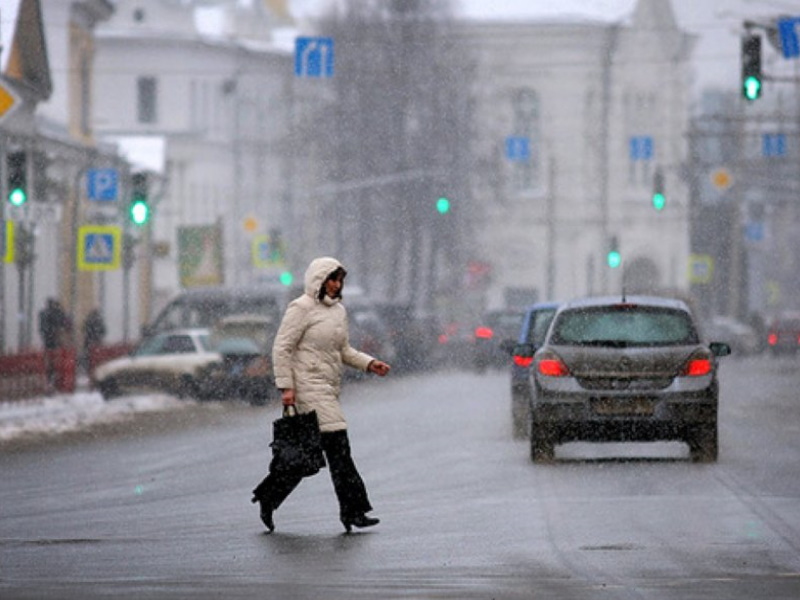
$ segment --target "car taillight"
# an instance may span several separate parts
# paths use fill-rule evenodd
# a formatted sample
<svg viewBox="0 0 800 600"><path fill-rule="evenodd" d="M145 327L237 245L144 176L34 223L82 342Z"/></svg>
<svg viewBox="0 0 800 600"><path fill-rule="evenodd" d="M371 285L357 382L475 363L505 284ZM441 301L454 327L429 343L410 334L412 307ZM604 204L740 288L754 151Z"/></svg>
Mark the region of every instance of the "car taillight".
<svg viewBox="0 0 800 600"><path fill-rule="evenodd" d="M712 372L713 366L711 359L707 356L699 355L694 355L684 365L680 373L681 376L695 377L707 375Z"/></svg>
<svg viewBox="0 0 800 600"><path fill-rule="evenodd" d="M533 362L533 356L529 357L514 355L513 360L514 365L521 367L526 368L530 367Z"/></svg>
<svg viewBox="0 0 800 600"><path fill-rule="evenodd" d="M448 335L443 333L438 336L438 343L440 344L444 344L448 343L449 339Z"/></svg>
<svg viewBox="0 0 800 600"><path fill-rule="evenodd" d="M537 362L537 370L539 374L551 377L560 377L569 375L569 370L562 360L556 356L551 355L540 358Z"/></svg>
<svg viewBox="0 0 800 600"><path fill-rule="evenodd" d="M770 333L768 336L767 341L769 345L773 346L777 344L778 340L778 335L775 333Z"/></svg>
<svg viewBox="0 0 800 600"><path fill-rule="evenodd" d="M480 326L475 329L474 334L475 337L481 339L491 339L493 336L493 330L489 327L484 326Z"/></svg>

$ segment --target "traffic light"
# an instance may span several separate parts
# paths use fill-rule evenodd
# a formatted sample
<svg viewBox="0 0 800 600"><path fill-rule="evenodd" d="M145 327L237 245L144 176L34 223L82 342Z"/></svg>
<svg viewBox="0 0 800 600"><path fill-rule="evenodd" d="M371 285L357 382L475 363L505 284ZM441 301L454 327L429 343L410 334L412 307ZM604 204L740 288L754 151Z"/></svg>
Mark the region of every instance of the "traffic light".
<svg viewBox="0 0 800 600"><path fill-rule="evenodd" d="M450 202L447 197L441 196L437 201L436 205L436 209L439 214L445 214L449 213L450 209Z"/></svg>
<svg viewBox="0 0 800 600"><path fill-rule="evenodd" d="M285 286L290 286L293 282L293 274L289 271L285 271L280 274L279 279L281 284Z"/></svg>
<svg viewBox="0 0 800 600"><path fill-rule="evenodd" d="M149 220L151 211L149 201L147 173L133 173L131 179L131 198L129 208L129 216L132 223L138 226L144 226Z"/></svg>
<svg viewBox="0 0 800 600"><path fill-rule="evenodd" d="M660 169L654 173L653 180L652 204L656 211L660 211L664 209L666 203L666 199L664 187L664 177Z"/></svg>
<svg viewBox="0 0 800 600"><path fill-rule="evenodd" d="M747 34L742 39L741 45L742 89L742 93L745 99L749 101L754 101L761 96L763 84L763 78L761 70L761 37L757 35Z"/></svg>
<svg viewBox="0 0 800 600"><path fill-rule="evenodd" d="M7 154L7 179L8 201L14 206L18 207L24 205L28 199L27 172L27 153L24 151L18 151Z"/></svg>
<svg viewBox="0 0 800 600"><path fill-rule="evenodd" d="M609 240L607 256L607 263L609 267L613 269L617 268L621 265L622 259L621 255L618 248L618 240L617 236L611 236Z"/></svg>

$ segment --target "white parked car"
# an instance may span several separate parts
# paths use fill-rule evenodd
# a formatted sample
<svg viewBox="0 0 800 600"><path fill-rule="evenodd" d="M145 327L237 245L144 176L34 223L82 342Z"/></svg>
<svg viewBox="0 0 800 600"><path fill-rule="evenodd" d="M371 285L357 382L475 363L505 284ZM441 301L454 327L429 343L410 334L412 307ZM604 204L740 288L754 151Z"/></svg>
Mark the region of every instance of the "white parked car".
<svg viewBox="0 0 800 600"><path fill-rule="evenodd" d="M94 374L94 382L106 400L130 393L146 393L161 392L181 397L203 397L202 373L209 365L222 362L223 356L211 349L209 329L184 329L158 333L143 340L130 355L112 360L97 367Z"/></svg>

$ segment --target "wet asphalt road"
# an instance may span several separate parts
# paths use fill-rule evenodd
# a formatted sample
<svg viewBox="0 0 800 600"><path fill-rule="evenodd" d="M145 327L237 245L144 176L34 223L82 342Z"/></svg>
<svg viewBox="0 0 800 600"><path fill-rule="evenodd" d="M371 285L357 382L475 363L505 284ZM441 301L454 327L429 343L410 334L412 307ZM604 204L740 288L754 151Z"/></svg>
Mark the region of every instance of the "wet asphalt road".
<svg viewBox="0 0 800 600"><path fill-rule="evenodd" d="M344 397L354 455L382 524L347 536L343 531L327 471L304 482L275 515L277 531L266 535L249 494L267 467L270 422L278 416L278 407L255 408L240 403L195 405L164 415L140 415L136 420L42 443L3 446L0 465L0 598L157 598L382 599L386 598L485 599L795 599L800 598L800 374L797 360L728 359L723 368L720 461L702 466L687 461L688 450L680 443L621 445L572 444L559 448L555 465L531 465L526 444L511 439L507 373L451 372L370 380L347 386Z"/></svg>

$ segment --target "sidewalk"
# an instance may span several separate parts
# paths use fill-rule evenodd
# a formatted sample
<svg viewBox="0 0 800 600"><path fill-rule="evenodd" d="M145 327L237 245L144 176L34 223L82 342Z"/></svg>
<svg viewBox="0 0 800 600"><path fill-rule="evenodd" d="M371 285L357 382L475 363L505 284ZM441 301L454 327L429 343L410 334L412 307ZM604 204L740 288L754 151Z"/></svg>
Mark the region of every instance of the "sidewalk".
<svg viewBox="0 0 800 600"><path fill-rule="evenodd" d="M21 438L52 436L65 432L83 429L95 424L121 421L130 418L134 413L171 410L186 405L186 400L182 401L169 396L153 395L124 397L107 403L98 392L88 389L88 383L85 379L78 381L78 390L72 394L55 394L51 396L22 400L0 401L0 443Z"/></svg>

